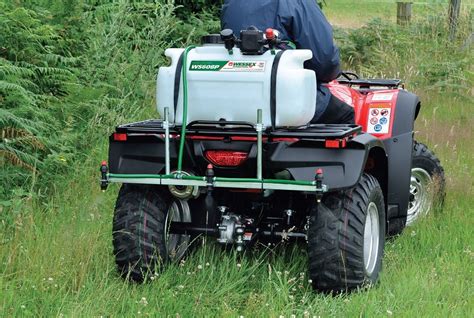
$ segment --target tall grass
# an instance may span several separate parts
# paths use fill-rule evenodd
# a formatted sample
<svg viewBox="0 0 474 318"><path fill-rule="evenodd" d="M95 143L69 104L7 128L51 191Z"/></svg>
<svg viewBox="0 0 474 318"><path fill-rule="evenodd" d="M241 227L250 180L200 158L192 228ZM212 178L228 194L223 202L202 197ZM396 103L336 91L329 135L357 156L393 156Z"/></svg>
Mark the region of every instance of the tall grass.
<svg viewBox="0 0 474 318"><path fill-rule="evenodd" d="M306 272L306 255L304 246L282 246L274 251L262 246L240 257L233 252L225 252L211 242L198 246L196 252L184 262L172 266L148 284L137 285L124 282L116 273L111 248L111 229L112 207L117 188L112 188L104 195L95 187L83 187L95 184L96 180L92 175L95 165L86 162L87 170L72 175L77 180L56 194L47 205L33 207L44 211L41 215L25 215L19 223L15 236L8 238L0 250L0 260L3 268L0 275L0 310L6 316L169 316L254 317L267 316L274 317L295 315L299 317L328 316L416 316L444 316L467 317L472 310L472 263L474 256L471 230L473 225L472 210L472 198L465 200L466 193L449 192L446 207L442 214L432 215L397 239L387 244L381 284L371 289L346 296L333 297L312 293Z"/></svg>

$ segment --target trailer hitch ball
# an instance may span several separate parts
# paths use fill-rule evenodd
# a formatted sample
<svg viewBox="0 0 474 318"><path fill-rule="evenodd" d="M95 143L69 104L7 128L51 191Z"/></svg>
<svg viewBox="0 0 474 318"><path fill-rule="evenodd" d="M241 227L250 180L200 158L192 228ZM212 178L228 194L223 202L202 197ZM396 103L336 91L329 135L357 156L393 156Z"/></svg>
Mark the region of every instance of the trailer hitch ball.
<svg viewBox="0 0 474 318"><path fill-rule="evenodd" d="M175 197L182 200L187 200L192 198L196 198L198 197L200 192L198 186L184 185L169 185L168 187L171 194ZM188 172L182 171L179 173L182 175L189 176L193 176L194 174ZM171 173L174 174L175 172Z"/></svg>

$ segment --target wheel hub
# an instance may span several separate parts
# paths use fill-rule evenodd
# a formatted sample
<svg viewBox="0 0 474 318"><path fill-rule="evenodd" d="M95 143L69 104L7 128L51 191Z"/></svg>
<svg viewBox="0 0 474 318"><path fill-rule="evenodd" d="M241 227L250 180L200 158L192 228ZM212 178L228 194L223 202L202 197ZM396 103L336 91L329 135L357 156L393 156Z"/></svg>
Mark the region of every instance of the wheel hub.
<svg viewBox="0 0 474 318"><path fill-rule="evenodd" d="M408 210L407 213L407 225L411 225L414 221L420 217L420 216L425 215L430 211L433 199L433 194L430 188L430 186L432 179L430 175L426 170L419 168L413 168L411 172L410 190Z"/></svg>
<svg viewBox="0 0 474 318"><path fill-rule="evenodd" d="M171 260L177 260L181 259L184 255L190 243L190 235L180 234L175 234L169 233L171 222L191 222L191 217L190 208L188 202L184 200L177 199L172 202L168 210L165 221L165 239L168 256Z"/></svg>
<svg viewBox="0 0 474 318"><path fill-rule="evenodd" d="M371 276L374 271L378 258L380 237L379 218L377 205L373 202L370 202L367 209L366 219L365 223L364 232L364 243L363 247L364 261L364 265L367 276Z"/></svg>

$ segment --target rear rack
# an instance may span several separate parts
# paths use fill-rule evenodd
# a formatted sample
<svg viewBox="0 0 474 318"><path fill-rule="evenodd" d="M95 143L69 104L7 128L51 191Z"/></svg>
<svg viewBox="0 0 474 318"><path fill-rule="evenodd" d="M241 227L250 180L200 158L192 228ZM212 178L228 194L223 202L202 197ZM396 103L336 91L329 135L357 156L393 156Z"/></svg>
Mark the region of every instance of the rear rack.
<svg viewBox="0 0 474 318"><path fill-rule="evenodd" d="M282 138L328 139L339 139L349 137L358 134L362 131L362 127L357 125L343 124L313 124L294 128L280 128L275 130L267 129L262 132L265 137ZM219 135L222 136L232 135L255 136L257 135L254 124L248 122L236 121L193 121L187 125L187 134ZM116 128L116 132L121 133L150 133L161 134L165 133L164 121L157 119L121 125ZM181 130L180 126L170 127L170 133L178 135Z"/></svg>
<svg viewBox="0 0 474 318"><path fill-rule="evenodd" d="M306 126L293 129L286 129L276 130L270 133L270 137L295 137L313 139L336 139L350 137L356 135L362 131L362 127L358 125L346 124L314 124Z"/></svg>
<svg viewBox="0 0 474 318"><path fill-rule="evenodd" d="M399 88L402 84L402 80L398 79L348 79L340 78L336 80L341 84L352 85L358 86L361 88L380 87L395 88Z"/></svg>
<svg viewBox="0 0 474 318"><path fill-rule="evenodd" d="M149 120L137 122L120 125L116 127L116 132L123 133L132 133L153 132L157 132L157 133L163 130L164 130L164 121L160 119L152 119L150 120Z"/></svg>

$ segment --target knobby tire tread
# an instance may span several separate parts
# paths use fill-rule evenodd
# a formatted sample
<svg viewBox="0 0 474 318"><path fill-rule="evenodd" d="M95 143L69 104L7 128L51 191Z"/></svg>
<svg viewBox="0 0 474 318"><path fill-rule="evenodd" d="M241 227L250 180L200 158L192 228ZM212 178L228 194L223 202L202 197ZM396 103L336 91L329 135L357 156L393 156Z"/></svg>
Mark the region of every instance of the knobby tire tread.
<svg viewBox="0 0 474 318"><path fill-rule="evenodd" d="M308 237L309 273L315 289L324 292L338 292L349 291L362 286L367 283L376 282L381 265L381 261L372 277L366 277L363 258L363 248L365 216L370 197L377 201L382 210L379 214L379 219L381 213L383 219L380 223L385 224L385 213L382 190L377 180L372 175L364 174L356 187L350 190L327 195L319 207L315 206L311 212ZM380 243L383 247L385 227L381 227Z"/></svg>
<svg viewBox="0 0 474 318"><path fill-rule="evenodd" d="M129 278L134 281L142 282L148 273L156 271L167 261L167 256L164 235L165 212L167 206L164 198L156 188L148 186L138 186L124 184L120 190L116 204L113 222L113 245L116 264L121 275L125 278Z"/></svg>

